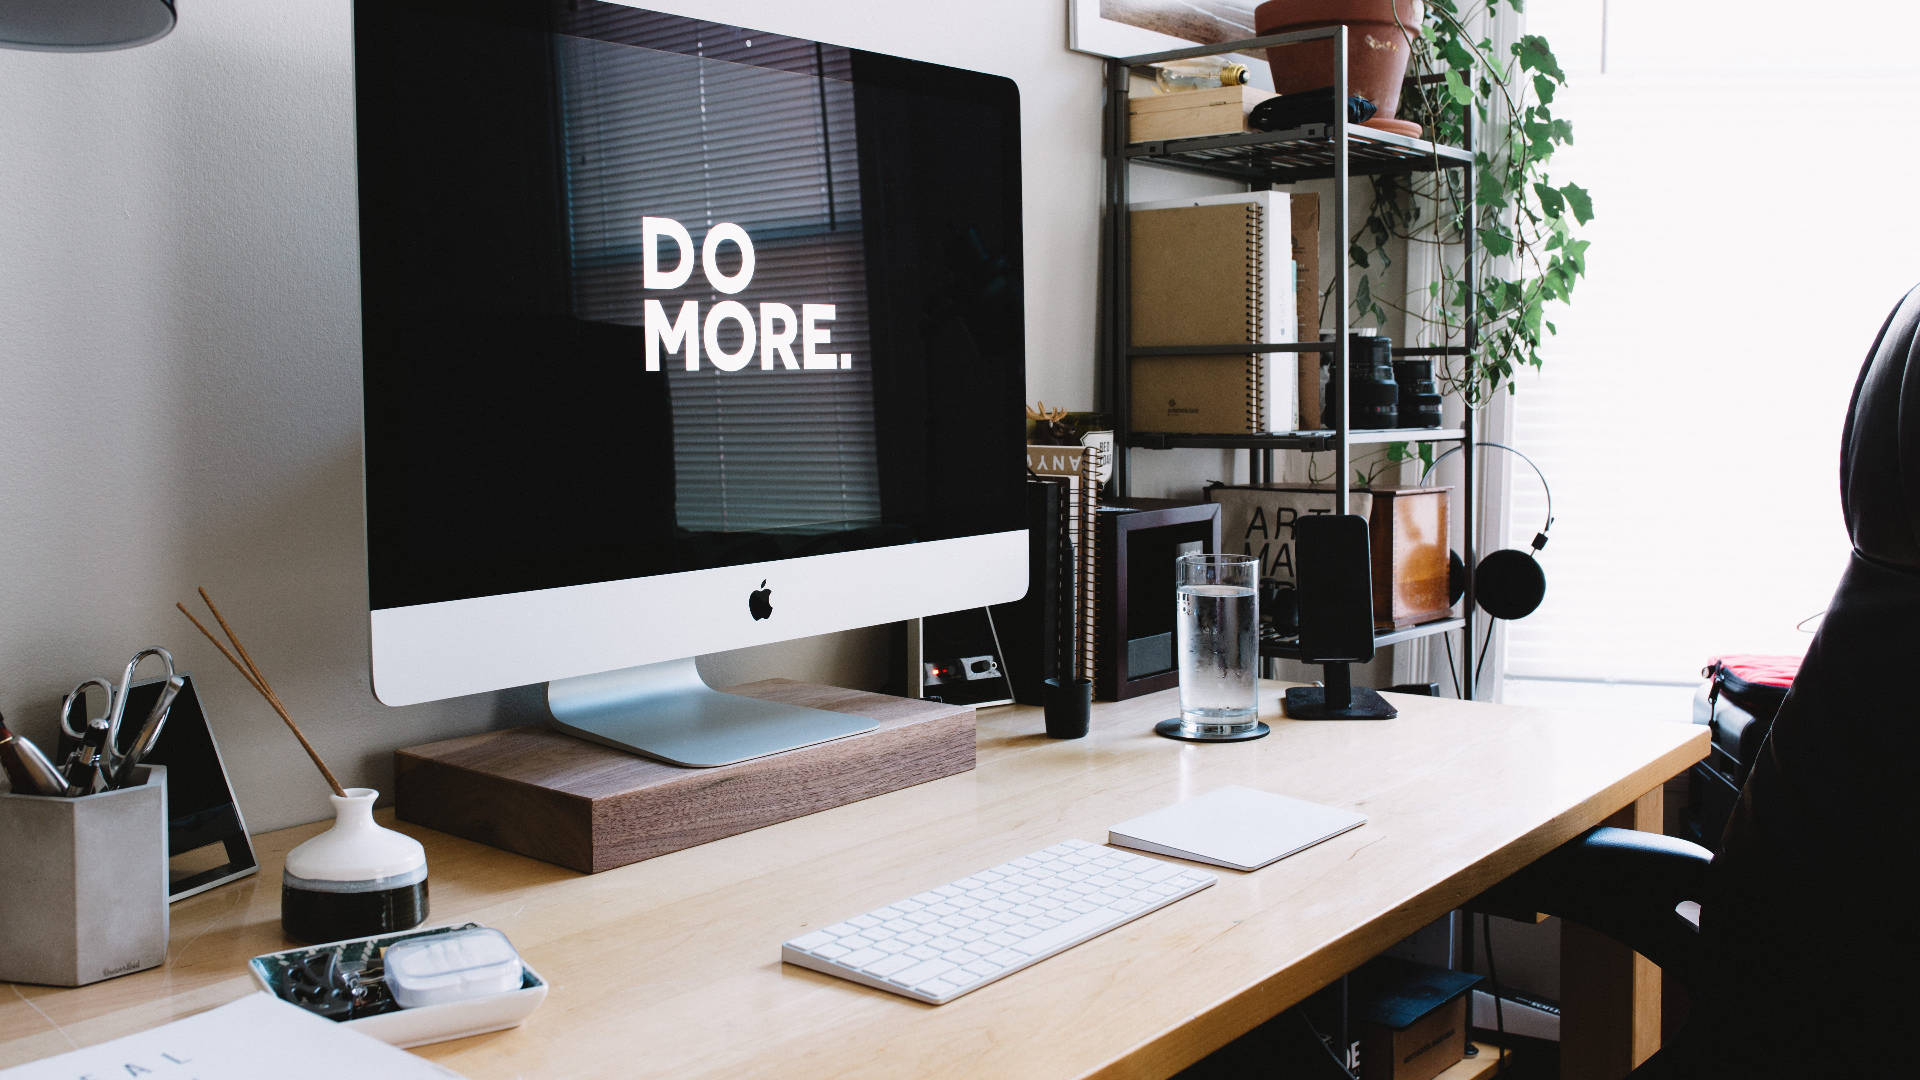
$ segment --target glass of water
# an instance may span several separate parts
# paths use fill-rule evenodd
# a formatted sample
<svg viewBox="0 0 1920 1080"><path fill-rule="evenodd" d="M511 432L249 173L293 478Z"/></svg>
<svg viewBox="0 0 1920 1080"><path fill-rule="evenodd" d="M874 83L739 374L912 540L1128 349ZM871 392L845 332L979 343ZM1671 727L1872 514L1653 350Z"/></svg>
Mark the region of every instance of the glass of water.
<svg viewBox="0 0 1920 1080"><path fill-rule="evenodd" d="M1176 637L1181 711L1178 736L1203 740L1244 737L1259 727L1256 677L1258 665L1258 556L1242 554L1193 554L1178 556L1176 568Z"/></svg>

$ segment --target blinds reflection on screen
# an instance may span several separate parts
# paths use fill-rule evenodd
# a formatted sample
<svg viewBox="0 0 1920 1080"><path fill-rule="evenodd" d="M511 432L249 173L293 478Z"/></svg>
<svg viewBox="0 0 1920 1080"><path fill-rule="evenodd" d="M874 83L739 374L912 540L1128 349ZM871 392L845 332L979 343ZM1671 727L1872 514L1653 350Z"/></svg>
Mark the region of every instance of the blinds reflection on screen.
<svg viewBox="0 0 1920 1080"><path fill-rule="evenodd" d="M673 421L677 525L689 531L825 533L872 524L880 516L870 346L853 96L845 51L774 37L725 46L751 52L754 67L715 56L680 21L642 27L651 42L695 56L566 36L557 39L575 313L591 320L642 326L644 300L659 300L670 314L692 299L703 315L728 298L756 311L762 302L834 305L829 352L852 354L849 369L828 371L763 370L758 360L733 373L706 364L687 372L680 353L665 356ZM758 261L749 286L737 295L722 296L698 269L679 290L642 292L642 220L669 217L687 227L697 251L711 226L731 221L750 233ZM742 344L738 324L724 320L717 341L728 352ZM600 18L643 23L657 14L619 11ZM728 272L739 264L731 245L720 256Z"/></svg>

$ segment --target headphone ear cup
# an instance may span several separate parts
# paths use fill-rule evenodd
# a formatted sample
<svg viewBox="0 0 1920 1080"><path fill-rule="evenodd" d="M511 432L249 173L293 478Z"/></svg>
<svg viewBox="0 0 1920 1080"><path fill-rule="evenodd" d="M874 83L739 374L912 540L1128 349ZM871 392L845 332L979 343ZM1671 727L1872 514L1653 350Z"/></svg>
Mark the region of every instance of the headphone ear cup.
<svg viewBox="0 0 1920 1080"><path fill-rule="evenodd" d="M1544 571L1531 554L1515 549L1503 549L1490 554L1480 563L1476 575L1476 590L1479 606L1494 618L1513 620L1525 617L1537 609L1544 597L1545 585Z"/></svg>
<svg viewBox="0 0 1920 1080"><path fill-rule="evenodd" d="M1466 576L1464 561L1458 552L1449 550L1447 575L1449 598L1449 606L1457 605L1465 594Z"/></svg>

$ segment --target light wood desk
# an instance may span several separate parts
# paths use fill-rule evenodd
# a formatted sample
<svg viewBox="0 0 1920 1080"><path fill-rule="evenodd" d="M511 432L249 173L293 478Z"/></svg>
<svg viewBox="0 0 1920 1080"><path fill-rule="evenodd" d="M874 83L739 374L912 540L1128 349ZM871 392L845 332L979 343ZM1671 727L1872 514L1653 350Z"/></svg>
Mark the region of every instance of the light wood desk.
<svg viewBox="0 0 1920 1080"><path fill-rule="evenodd" d="M411 826L428 847L434 920L476 920L502 929L552 985L547 1002L519 1029L421 1048L420 1052L472 1078L589 1076L982 1077L1164 1076L1202 1057L1567 839L1625 809L1656 813L1660 784L1706 754L1704 727L1631 718L1602 723L1535 710L1402 697L1397 721L1297 723L1277 717L1278 683L1262 687L1275 733L1256 743L1197 745L1158 739L1149 727L1177 710L1173 692L1097 707L1092 736L1067 743L1045 739L1037 709L992 709L981 716L977 770L589 877ZM1361 809L1369 824L1250 875L1222 869L1216 886L942 1007L930 1006L780 963L779 943L798 934L1070 837L1103 843L1109 823L1230 783ZM280 947L278 880L285 851L320 829L313 825L260 836L261 875L175 904L167 965L78 990L0 986L0 1066L139 1031L252 991L245 960ZM1595 1016L1619 1026L1649 1007L1620 995L1648 983L1631 959L1602 953L1596 962L1615 966Z"/></svg>

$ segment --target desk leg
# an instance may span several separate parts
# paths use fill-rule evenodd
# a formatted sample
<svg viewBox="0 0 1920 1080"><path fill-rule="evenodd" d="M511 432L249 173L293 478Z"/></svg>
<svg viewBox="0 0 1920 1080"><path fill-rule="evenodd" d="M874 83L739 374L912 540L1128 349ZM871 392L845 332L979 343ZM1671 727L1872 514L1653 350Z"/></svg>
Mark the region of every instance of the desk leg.
<svg viewBox="0 0 1920 1080"><path fill-rule="evenodd" d="M1661 985L1659 968L1632 950L1584 927L1562 924L1561 951L1561 1080L1618 1080L1654 1053L1660 1046ZM1604 823L1613 826L1658 832L1663 828L1663 789L1656 788Z"/></svg>

